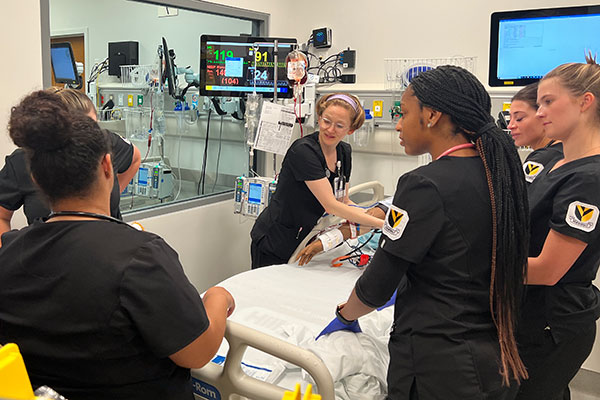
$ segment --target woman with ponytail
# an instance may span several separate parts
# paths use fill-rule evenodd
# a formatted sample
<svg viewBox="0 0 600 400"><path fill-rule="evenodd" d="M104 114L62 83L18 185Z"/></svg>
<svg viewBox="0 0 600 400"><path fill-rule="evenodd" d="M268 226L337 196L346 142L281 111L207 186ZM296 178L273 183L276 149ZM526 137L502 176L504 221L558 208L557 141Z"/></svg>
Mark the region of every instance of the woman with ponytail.
<svg viewBox="0 0 600 400"><path fill-rule="evenodd" d="M402 116L396 127L408 155L430 153L434 161L400 177L392 205L387 211L380 245L371 263L358 281L346 304L338 306L336 316L340 325L356 328L357 318L386 303L406 275L407 288L398 292L395 304L395 316L389 344L388 399L510 399L514 397L519 383L527 374L518 353L514 333L526 270L528 239L528 213L525 183L519 158L512 139L493 123L489 96L477 78L464 69L453 66L442 66L418 75L403 94L401 104Z"/></svg>
<svg viewBox="0 0 600 400"><path fill-rule="evenodd" d="M137 230L110 215L110 198L114 182L110 135L84 113L66 109L60 95L40 90L27 96L11 110L8 129L13 142L23 149L33 179L48 202L51 214L18 231L3 233L0 254L0 344L14 342L20 347L33 386L48 385L70 400L156 399L193 400L190 368L198 368L210 361L218 349L223 338L226 320L235 307L232 296L223 288L211 287L202 299L185 275L176 252L161 238L154 234Z"/></svg>
<svg viewBox="0 0 600 400"><path fill-rule="evenodd" d="M586 63L571 63L562 65L549 72L540 82L537 94L538 109L537 117L543 122L547 138L562 141L564 157L556 158L546 165L528 188L531 219L531 235L526 295L518 330L519 347L530 377L521 387L518 399L541 400L570 399L568 385L592 350L596 333L596 321L600 315L600 292L592 283L597 273L600 260L600 229L597 225L600 212L600 66L589 54Z"/></svg>

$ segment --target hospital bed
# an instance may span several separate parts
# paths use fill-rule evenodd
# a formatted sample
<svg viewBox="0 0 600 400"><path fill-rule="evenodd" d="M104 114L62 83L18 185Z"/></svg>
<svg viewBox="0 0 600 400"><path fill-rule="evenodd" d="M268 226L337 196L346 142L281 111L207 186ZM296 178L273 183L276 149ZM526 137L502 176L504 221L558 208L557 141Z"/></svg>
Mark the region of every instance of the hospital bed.
<svg viewBox="0 0 600 400"><path fill-rule="evenodd" d="M330 260L351 250L349 245L345 244L334 251L317 255L307 266L301 267L293 263L262 268L241 273L218 284L231 292L236 302L236 310L228 320L225 339L214 360L203 368L192 370L194 389L197 399L232 399L245 398L263 400L280 400L286 390L293 390L295 383L312 383L324 400L344 399L355 400L384 398L387 367L388 362L387 343L393 316L392 308L369 314L359 320L364 333L334 332L315 341L315 337L333 319L335 306L348 297L362 270L348 263L336 269L330 266ZM378 182L356 187L351 195L357 191L372 190L373 197L360 203L371 204L383 196L383 187ZM332 218L320 222L321 228L336 222Z"/></svg>

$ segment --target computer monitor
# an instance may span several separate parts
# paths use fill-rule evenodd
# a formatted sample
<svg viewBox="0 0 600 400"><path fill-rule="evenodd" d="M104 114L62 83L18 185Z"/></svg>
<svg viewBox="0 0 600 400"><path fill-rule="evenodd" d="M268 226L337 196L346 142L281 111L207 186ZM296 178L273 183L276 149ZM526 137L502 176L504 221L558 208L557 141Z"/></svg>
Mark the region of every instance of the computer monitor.
<svg viewBox="0 0 600 400"><path fill-rule="evenodd" d="M600 6L579 6L573 7L498 12L491 14L490 56L489 69L489 85L493 87L506 86L523 86L541 79L544 75L557 66L569 62L585 62L585 54L590 51L594 54L600 52Z"/></svg>
<svg viewBox="0 0 600 400"><path fill-rule="evenodd" d="M163 48L163 56L165 72L163 76L163 84L166 80L168 87L168 94L174 98L176 94L177 76L173 59L169 49L165 38L163 36L162 40Z"/></svg>
<svg viewBox="0 0 600 400"><path fill-rule="evenodd" d="M77 84L79 83L76 64L71 45L68 41L63 43L51 43L51 62L55 83Z"/></svg>
<svg viewBox="0 0 600 400"><path fill-rule="evenodd" d="M297 47L297 40L287 38L265 38L261 37L201 35L200 64L200 94L206 96L242 97L247 94L255 91L261 94L266 98L274 98L274 41L278 40L277 83L277 98L290 98L294 95L287 78L285 62L287 54Z"/></svg>

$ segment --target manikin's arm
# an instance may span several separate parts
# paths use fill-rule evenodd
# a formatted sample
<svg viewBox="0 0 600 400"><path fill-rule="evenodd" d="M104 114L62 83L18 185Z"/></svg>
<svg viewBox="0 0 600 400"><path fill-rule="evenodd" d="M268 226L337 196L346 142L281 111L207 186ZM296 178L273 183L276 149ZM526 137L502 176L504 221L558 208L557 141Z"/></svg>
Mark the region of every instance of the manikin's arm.
<svg viewBox="0 0 600 400"><path fill-rule="evenodd" d="M302 266L306 264L317 254L323 251L323 243L319 240L315 240L298 253L295 261L299 261L299 265ZM383 210L378 207L373 207L364 213L383 220L385 216ZM345 224L338 228L342 233L344 240L351 238L352 232L349 224ZM356 234L359 236L368 232L372 229L366 228L362 226L356 228Z"/></svg>

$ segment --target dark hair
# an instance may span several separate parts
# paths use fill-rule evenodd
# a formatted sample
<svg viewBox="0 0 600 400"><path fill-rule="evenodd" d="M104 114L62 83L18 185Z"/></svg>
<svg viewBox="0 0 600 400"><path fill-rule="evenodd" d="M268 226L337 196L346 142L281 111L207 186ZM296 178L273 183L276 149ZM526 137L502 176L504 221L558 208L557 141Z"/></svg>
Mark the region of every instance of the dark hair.
<svg viewBox="0 0 600 400"><path fill-rule="evenodd" d="M454 66L442 66L420 74L411 81L412 90L421 104L448 115L456 126L456 130L475 143L484 166L490 195L492 212L492 246L490 296L490 307L491 315L497 329L501 355L501 372L504 384L509 385L510 374L518 382L527 376L527 372L519 356L515 336L515 327L526 274L529 236L529 214L525 182L519 157L512 139L495 124L491 114L491 99L483 86L474 75L462 68Z"/></svg>
<svg viewBox="0 0 600 400"><path fill-rule="evenodd" d="M55 94L47 91L36 91L27 96L16 106L12 108L8 126L10 136L14 143L25 150L31 174L37 184L52 203L58 200L87 194L96 180L97 169L102 157L110 151L109 143L105 132L90 118L80 111L66 110L63 100Z"/></svg>
<svg viewBox="0 0 600 400"><path fill-rule="evenodd" d="M524 87L515 94L511 100L511 102L517 100L522 101L526 103L531 107L536 110L538 109L537 102L537 91L539 82L535 82Z"/></svg>

